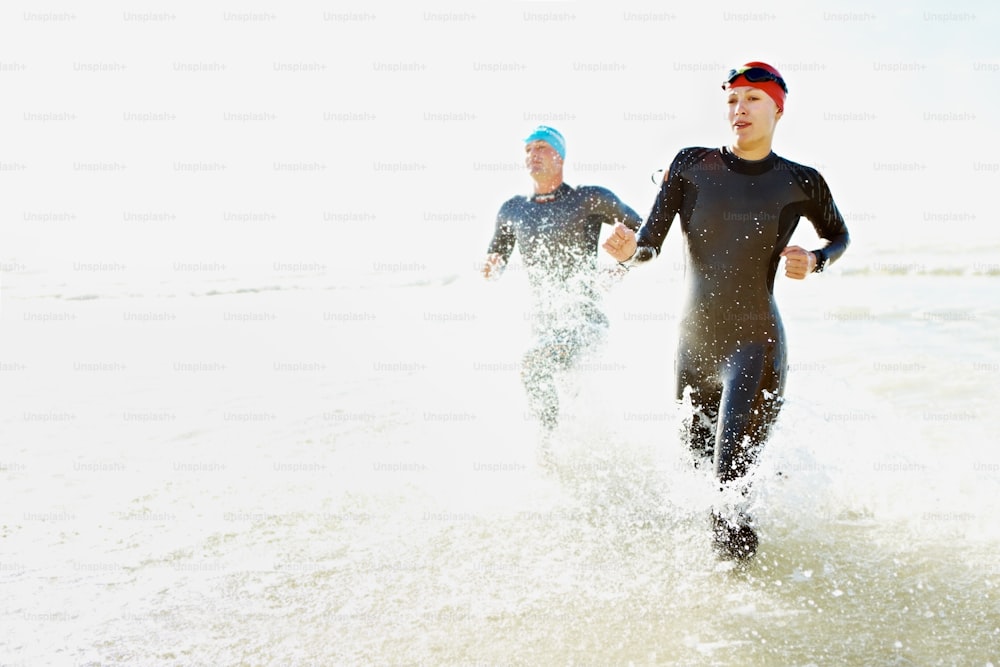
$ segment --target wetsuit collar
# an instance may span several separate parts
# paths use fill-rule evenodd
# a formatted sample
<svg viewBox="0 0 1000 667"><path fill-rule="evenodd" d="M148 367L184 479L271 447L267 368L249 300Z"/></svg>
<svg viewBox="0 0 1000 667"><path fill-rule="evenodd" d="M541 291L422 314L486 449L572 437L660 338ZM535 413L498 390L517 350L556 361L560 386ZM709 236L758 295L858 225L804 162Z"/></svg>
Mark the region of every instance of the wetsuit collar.
<svg viewBox="0 0 1000 667"><path fill-rule="evenodd" d="M757 175L762 174L772 169L779 157L772 151L765 157L759 160L747 160L737 156L724 146L720 150L723 159L729 168L738 173L749 175Z"/></svg>
<svg viewBox="0 0 1000 667"><path fill-rule="evenodd" d="M549 203L557 200L568 194L573 188L563 181L556 189L549 193L539 194L533 195L529 197L529 201L536 203Z"/></svg>

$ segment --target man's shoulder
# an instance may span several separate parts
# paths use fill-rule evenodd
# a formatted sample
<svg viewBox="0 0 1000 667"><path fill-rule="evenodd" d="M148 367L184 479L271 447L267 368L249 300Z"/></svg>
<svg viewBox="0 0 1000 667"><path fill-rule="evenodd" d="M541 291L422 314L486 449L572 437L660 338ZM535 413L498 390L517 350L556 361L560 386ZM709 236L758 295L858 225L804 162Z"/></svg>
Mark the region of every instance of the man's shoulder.
<svg viewBox="0 0 1000 667"><path fill-rule="evenodd" d="M516 195L511 197L502 204L500 208L500 214L508 214L522 210L528 202L528 198L523 195Z"/></svg>
<svg viewBox="0 0 1000 667"><path fill-rule="evenodd" d="M616 195L609 189L605 187L596 185L580 185L573 188L577 195L592 198L616 198Z"/></svg>

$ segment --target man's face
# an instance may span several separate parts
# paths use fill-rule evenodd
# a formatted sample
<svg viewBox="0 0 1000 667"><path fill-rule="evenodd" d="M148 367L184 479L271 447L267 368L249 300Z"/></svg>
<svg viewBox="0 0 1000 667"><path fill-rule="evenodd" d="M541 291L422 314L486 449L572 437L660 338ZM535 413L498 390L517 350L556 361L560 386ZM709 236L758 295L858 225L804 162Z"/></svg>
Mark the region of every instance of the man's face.
<svg viewBox="0 0 1000 667"><path fill-rule="evenodd" d="M525 164L531 176L546 176L561 172L563 161L557 151L547 142L540 140L525 143Z"/></svg>

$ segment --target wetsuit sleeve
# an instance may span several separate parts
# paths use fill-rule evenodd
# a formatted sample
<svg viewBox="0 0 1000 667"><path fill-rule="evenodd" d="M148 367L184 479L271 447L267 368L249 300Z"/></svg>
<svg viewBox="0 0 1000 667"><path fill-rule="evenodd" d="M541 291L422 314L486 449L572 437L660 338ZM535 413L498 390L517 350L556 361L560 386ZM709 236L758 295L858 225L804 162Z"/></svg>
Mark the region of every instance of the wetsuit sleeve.
<svg viewBox="0 0 1000 667"><path fill-rule="evenodd" d="M637 250L630 263L641 263L651 260L657 256L676 215L680 212L684 197L684 189L682 172L690 166L700 160L710 151L703 148L687 148L679 152L671 164L648 218L639 231L637 242Z"/></svg>
<svg viewBox="0 0 1000 667"><path fill-rule="evenodd" d="M497 215L494 233L487 250L487 254L499 253L504 263L507 263L514 249L516 238L513 227L512 206L510 200L502 206Z"/></svg>
<svg viewBox="0 0 1000 667"><path fill-rule="evenodd" d="M634 231L638 231L643 219L630 207L620 200L618 196L606 188L593 187L588 195L591 202L591 212L601 217L603 223L612 225L619 221Z"/></svg>
<svg viewBox="0 0 1000 667"><path fill-rule="evenodd" d="M845 222L834 201L825 179L815 169L808 169L804 174L804 182L800 183L809 198L809 206L805 214L813 225L818 235L828 242L824 248L814 251L817 257L817 265L814 271L819 272L842 255L850 243L850 238Z"/></svg>

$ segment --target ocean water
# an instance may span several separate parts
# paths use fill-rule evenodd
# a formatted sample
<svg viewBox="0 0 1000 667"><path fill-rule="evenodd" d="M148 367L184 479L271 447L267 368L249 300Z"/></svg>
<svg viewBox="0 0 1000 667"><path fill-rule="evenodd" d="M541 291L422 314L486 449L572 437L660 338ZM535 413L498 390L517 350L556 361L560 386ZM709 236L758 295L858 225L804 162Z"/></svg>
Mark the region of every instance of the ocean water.
<svg viewBox="0 0 1000 667"><path fill-rule="evenodd" d="M518 358L529 341L525 279L516 262L499 282L482 282L471 267L372 266L370 273L297 270L256 282L251 274L164 280L76 280L54 271L7 271L3 306L3 506L0 527L0 580L5 596L0 664L56 665L308 664L992 665L1000 661L1000 523L1000 455L996 450L997 276L958 252L952 270L909 268L850 270L849 262L800 283L779 279L775 287L792 349L787 405L756 472L751 507L760 527L760 554L746 569L735 569L711 555L707 516L716 499L710 479L692 467L679 439L680 412L673 402L671 365L682 267L668 257L607 287L604 304L613 322L608 342L562 379L564 419L551 444L551 466L541 465L518 373Z"/></svg>

